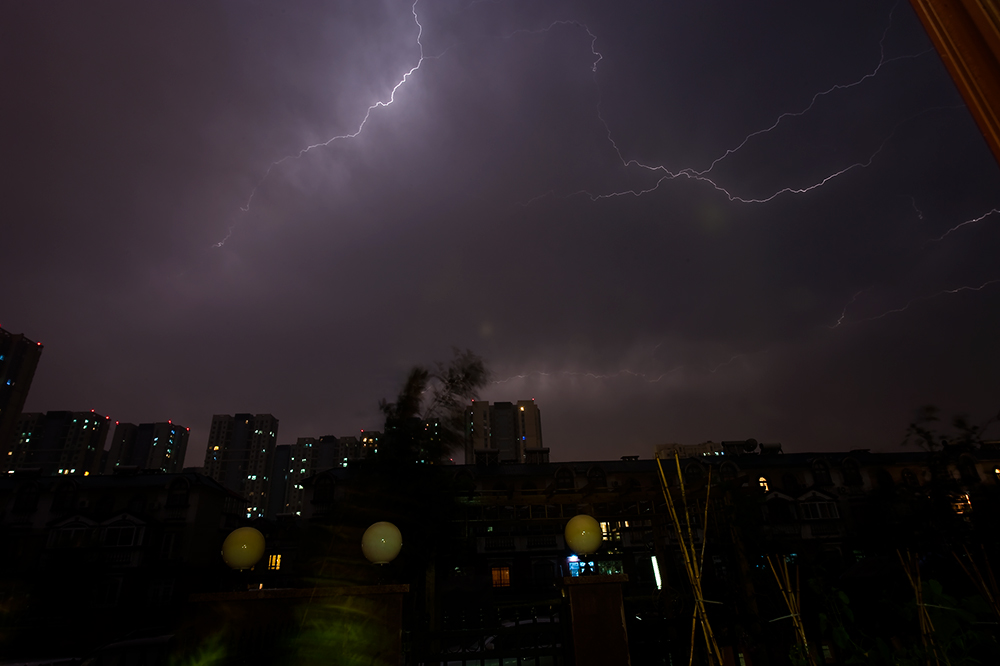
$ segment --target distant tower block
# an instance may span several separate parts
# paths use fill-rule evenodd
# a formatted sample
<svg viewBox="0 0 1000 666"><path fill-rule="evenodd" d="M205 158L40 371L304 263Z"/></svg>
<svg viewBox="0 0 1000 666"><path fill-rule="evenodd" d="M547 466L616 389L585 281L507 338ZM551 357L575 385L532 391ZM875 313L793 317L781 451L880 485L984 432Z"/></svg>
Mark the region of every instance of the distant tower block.
<svg viewBox="0 0 1000 666"><path fill-rule="evenodd" d="M519 463L536 464L548 462L549 450L543 446L540 411L535 400L520 400L516 403L504 402L473 401L465 411L465 464L484 464Z"/></svg>

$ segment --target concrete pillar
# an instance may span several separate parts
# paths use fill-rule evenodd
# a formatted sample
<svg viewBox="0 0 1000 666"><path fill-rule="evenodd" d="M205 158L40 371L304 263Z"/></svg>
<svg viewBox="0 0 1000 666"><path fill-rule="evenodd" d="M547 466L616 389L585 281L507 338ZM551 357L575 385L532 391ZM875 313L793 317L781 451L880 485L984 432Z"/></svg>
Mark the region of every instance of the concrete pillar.
<svg viewBox="0 0 1000 666"><path fill-rule="evenodd" d="M576 666L630 666L630 660L622 596L622 584L628 581L627 575L623 574L564 577L563 583L569 599L572 638Z"/></svg>

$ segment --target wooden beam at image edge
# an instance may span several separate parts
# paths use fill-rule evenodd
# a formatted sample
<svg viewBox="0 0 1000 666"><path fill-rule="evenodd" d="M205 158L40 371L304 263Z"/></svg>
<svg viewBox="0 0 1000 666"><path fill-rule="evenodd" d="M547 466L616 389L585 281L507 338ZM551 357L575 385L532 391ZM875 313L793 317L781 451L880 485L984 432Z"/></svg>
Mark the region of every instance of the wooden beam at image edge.
<svg viewBox="0 0 1000 666"><path fill-rule="evenodd" d="M911 5L925 28L996 159L1000 164L1000 2L996 0L910 0Z"/></svg>

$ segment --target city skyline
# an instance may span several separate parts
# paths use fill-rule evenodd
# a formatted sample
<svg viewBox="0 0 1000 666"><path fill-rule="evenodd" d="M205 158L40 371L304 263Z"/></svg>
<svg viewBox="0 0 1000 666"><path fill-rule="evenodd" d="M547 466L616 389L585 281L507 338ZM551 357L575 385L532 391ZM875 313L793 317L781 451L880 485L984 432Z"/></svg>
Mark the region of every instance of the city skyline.
<svg viewBox="0 0 1000 666"><path fill-rule="evenodd" d="M534 398L545 408L546 440L553 461L646 455L656 444L747 439L782 442L786 450L895 450L922 404L983 422L1000 408L1000 276L993 259L1000 244L1000 170L910 5L886 0L808 7L789 1L762 8L707 1L696 6L558 1L329 3L311 7L223 1L152 6L109 1L106 14L67 2L7 6L0 28L0 76L10 92L0 210L9 224L0 243L0 324L45 346L23 411L90 410L136 424L171 420L191 426L187 463L203 460L212 414L274 413L290 438L382 428L378 402L395 396L410 367L446 358L453 345L480 353L495 376L479 398L491 402Z"/></svg>

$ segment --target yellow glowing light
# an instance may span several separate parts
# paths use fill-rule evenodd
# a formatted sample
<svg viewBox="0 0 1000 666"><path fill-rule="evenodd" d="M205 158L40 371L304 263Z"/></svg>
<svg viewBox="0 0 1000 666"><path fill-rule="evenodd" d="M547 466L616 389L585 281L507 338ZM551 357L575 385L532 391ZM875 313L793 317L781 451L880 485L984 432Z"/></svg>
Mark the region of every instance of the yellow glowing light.
<svg viewBox="0 0 1000 666"><path fill-rule="evenodd" d="M250 569L258 562L264 553L265 545L265 538L257 529L250 527L241 527L230 533L224 541L222 549L222 556L227 565L234 569Z"/></svg>
<svg viewBox="0 0 1000 666"><path fill-rule="evenodd" d="M385 564L393 560L399 554L402 544L401 533L395 525L389 522L381 521L370 526L363 535L362 544L363 553L368 560L376 564Z"/></svg>
<svg viewBox="0 0 1000 666"><path fill-rule="evenodd" d="M588 555L598 551L603 539L603 532L599 523L592 516L581 514L569 519L564 532L567 545L576 555Z"/></svg>

